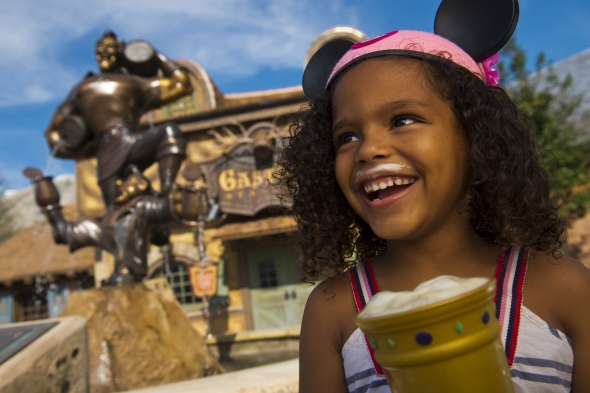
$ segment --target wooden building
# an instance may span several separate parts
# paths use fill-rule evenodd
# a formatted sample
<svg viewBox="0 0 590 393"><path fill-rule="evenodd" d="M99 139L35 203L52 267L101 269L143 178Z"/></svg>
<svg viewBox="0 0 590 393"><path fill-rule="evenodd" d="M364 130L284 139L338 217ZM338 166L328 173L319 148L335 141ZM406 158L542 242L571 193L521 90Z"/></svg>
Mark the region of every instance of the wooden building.
<svg viewBox="0 0 590 393"><path fill-rule="evenodd" d="M65 304L70 291L94 287L94 265L99 256L94 248L81 249L74 253L70 253L67 246L54 243L51 226L43 221L20 230L0 245L0 324L34 320L57 316ZM63 208L65 219L74 220L80 218L76 205L68 205Z"/></svg>

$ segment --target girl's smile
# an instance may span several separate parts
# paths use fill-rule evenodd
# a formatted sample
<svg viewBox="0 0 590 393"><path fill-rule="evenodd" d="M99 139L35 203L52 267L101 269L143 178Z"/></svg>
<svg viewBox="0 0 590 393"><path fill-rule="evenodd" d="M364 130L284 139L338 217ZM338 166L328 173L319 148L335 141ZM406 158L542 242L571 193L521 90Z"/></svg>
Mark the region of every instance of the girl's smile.
<svg viewBox="0 0 590 393"><path fill-rule="evenodd" d="M372 167L359 170L355 175L354 187L366 201L368 205L374 208L381 207L393 202L405 195L417 179L412 168L406 165L394 163L383 163Z"/></svg>
<svg viewBox="0 0 590 393"><path fill-rule="evenodd" d="M448 104L433 91L417 60L394 58L368 59L346 72L336 84L333 99L333 141L336 151L335 174L340 187L351 206L371 227L374 233L381 238L394 240L420 237L453 223L468 227L468 221L457 212L464 198L468 166L467 139Z"/></svg>

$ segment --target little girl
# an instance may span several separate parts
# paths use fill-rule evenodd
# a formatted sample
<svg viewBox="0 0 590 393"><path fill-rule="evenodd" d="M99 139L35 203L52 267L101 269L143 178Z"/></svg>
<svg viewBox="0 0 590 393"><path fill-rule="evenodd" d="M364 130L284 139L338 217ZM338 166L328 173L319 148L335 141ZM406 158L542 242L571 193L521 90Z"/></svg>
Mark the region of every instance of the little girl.
<svg viewBox="0 0 590 393"><path fill-rule="evenodd" d="M397 31L341 50L326 70L325 52L319 85L308 72L314 61L310 61L304 80L304 91L313 98L295 126L277 174L292 198L292 208L300 230L304 278L309 282L320 276L330 276L315 287L305 308L300 339L300 392L391 392L382 370L375 361L369 344L352 319L379 290L409 291L422 282L441 275L464 277L495 276L497 280L496 310L501 326L501 336L517 392L590 392L590 273L582 264L558 252L566 225L550 197L550 178L538 162L538 150L527 123L521 119L509 97L497 84L497 74L458 46L439 35L412 31Z"/></svg>

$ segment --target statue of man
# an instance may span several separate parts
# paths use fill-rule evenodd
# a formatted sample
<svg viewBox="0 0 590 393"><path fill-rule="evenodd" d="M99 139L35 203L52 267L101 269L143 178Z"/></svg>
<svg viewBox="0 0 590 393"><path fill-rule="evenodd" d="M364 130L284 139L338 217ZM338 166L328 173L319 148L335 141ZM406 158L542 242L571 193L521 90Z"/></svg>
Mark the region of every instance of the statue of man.
<svg viewBox="0 0 590 393"><path fill-rule="evenodd" d="M108 210L112 211L119 192L117 181L123 178L125 168L130 164L134 164L142 171L157 161L159 165L159 175L161 183L161 196L169 194L182 161L186 156L185 152L186 144L178 127L172 123L166 123L143 131L138 128L139 119L144 113L174 101L191 93L192 89L187 72L178 64L156 51L155 60L162 76L144 77L129 73L123 63L124 43L112 32L107 30L97 42L95 54L101 73L90 73L73 88L65 100L57 109L45 134L49 144L57 157L78 159L96 156L98 161L98 181Z"/></svg>

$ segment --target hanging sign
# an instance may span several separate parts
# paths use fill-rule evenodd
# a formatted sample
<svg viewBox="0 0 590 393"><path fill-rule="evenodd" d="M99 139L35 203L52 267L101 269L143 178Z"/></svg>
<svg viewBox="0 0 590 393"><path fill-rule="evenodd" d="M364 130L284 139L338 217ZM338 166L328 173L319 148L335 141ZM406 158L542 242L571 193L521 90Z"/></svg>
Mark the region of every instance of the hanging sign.
<svg viewBox="0 0 590 393"><path fill-rule="evenodd" d="M274 192L272 185L274 179L272 175L276 168L276 160L264 166L258 165L253 154L253 149L250 143L240 143L229 153L213 161L199 164L206 176L208 186L212 192L217 194L221 211L225 213L252 216L267 207L281 205Z"/></svg>
<svg viewBox="0 0 590 393"><path fill-rule="evenodd" d="M214 263L207 263L204 267L198 262L189 268L189 274L192 291L194 296L200 298L206 296L212 296L217 293L218 271L218 264Z"/></svg>

